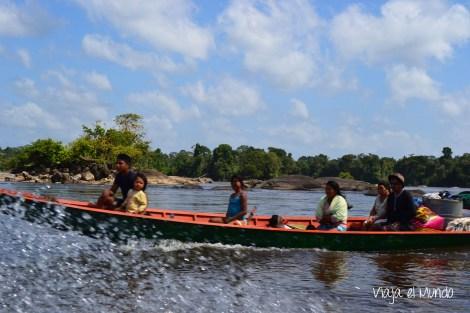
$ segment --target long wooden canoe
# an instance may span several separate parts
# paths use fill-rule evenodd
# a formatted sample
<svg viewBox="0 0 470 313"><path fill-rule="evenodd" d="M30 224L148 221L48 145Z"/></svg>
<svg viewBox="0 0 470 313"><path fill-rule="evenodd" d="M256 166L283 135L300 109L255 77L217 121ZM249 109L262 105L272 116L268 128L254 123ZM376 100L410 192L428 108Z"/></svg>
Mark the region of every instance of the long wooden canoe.
<svg viewBox="0 0 470 313"><path fill-rule="evenodd" d="M470 247L470 232L428 231L381 232L360 230L365 217L351 217L348 222L348 232L295 229L284 229L267 227L270 216L255 216L244 226L208 222L210 218L224 216L219 213L200 213L191 211L158 209L148 209L146 214L138 214L94 208L84 202L61 199L49 199L29 193L0 189L0 212L9 215L17 216L31 222L42 224L48 224L60 229L78 231L86 235L98 238L106 237L118 241L143 238L152 239L175 239L183 241L231 244L238 244L246 246L292 248L322 248L330 250L367 251L414 249ZM318 225L314 218L297 216L285 216L289 224L304 228L308 225Z"/></svg>

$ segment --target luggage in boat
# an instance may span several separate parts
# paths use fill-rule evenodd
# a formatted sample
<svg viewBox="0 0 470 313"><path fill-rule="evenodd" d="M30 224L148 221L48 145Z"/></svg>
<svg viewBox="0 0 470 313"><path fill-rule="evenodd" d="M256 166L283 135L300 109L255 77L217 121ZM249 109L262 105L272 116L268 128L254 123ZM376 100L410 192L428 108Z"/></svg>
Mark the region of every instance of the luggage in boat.
<svg viewBox="0 0 470 313"><path fill-rule="evenodd" d="M469 210L470 210L470 191L465 191L458 194L457 197L463 201L463 208Z"/></svg>
<svg viewBox="0 0 470 313"><path fill-rule="evenodd" d="M451 221L457 218L461 218L463 215L463 202L459 199L455 200L451 199L435 199L423 197L423 205L429 208L434 212L439 215L445 218L446 225Z"/></svg>

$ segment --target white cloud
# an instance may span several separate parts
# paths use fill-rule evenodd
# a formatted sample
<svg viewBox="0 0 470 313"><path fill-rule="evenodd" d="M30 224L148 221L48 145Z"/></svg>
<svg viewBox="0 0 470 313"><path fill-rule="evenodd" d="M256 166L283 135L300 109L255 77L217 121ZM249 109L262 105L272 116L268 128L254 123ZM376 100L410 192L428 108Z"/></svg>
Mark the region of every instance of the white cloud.
<svg viewBox="0 0 470 313"><path fill-rule="evenodd" d="M19 94L27 98L33 98L39 95L39 93L36 87L36 83L32 79L26 78L21 78L23 79L18 79L14 84Z"/></svg>
<svg viewBox="0 0 470 313"><path fill-rule="evenodd" d="M470 14L466 7L460 4L449 5L447 1L439 0L420 1L400 0L390 0L381 7L381 16L366 13L359 5L352 5L344 12L334 17L331 26L331 38L339 51L345 58L358 58L368 63L372 63L388 61L396 61L410 63L421 63L428 58L433 58L442 61L451 56L453 51L453 46L468 41L470 37Z"/></svg>
<svg viewBox="0 0 470 313"><path fill-rule="evenodd" d="M279 125L273 125L273 127L268 128L264 127L261 130L268 135L275 138L276 142L279 144L283 144L289 147L295 147L300 144L303 145L311 145L320 143L323 137L323 133L321 129L317 124L310 120L303 120L305 121L297 122L286 123Z"/></svg>
<svg viewBox="0 0 470 313"><path fill-rule="evenodd" d="M93 86L98 89L107 91L112 90L112 86L107 76L103 74L100 74L94 71L91 72L85 75L85 78L90 85Z"/></svg>
<svg viewBox="0 0 470 313"><path fill-rule="evenodd" d="M153 53L143 52L138 51L125 44L116 43L110 38L95 34L87 34L82 41L82 47L87 54L94 57L101 58L128 68L134 70L139 69L148 70L156 72L162 71L171 72L181 70L184 66L175 64L169 57L161 57Z"/></svg>
<svg viewBox="0 0 470 313"><path fill-rule="evenodd" d="M291 114L296 117L299 117L304 119L308 119L309 117L309 112L307 107L305 103L297 99L291 99L291 103L292 109Z"/></svg>
<svg viewBox="0 0 470 313"><path fill-rule="evenodd" d="M424 70L416 68L417 67L408 68L404 66L395 66L388 72L387 76L390 86L392 94L394 100L403 103L411 99L418 99L430 101L438 101L441 97L438 84L430 77L427 74Z"/></svg>
<svg viewBox="0 0 470 313"><path fill-rule="evenodd" d="M387 71L387 77L390 87L392 95L392 99L402 104L412 100L423 100L442 109L443 112L451 116L456 116L467 110L470 106L470 102L466 100L469 98L463 94L466 93L456 93L454 94L442 92L439 84L432 79L424 70L413 67L409 68L402 66L396 66Z"/></svg>
<svg viewBox="0 0 470 313"><path fill-rule="evenodd" d="M40 35L47 32L57 24L50 15L33 1L27 1L22 5L18 5L14 2L6 0L0 2L0 36L18 37Z"/></svg>
<svg viewBox="0 0 470 313"><path fill-rule="evenodd" d="M26 68L30 68L31 66L31 59L30 55L28 51L24 49L19 49L18 51L17 49L17 54L21 62Z"/></svg>
<svg viewBox="0 0 470 313"><path fill-rule="evenodd" d="M243 82L230 77L224 77L216 85L207 87L200 81L196 84L187 86L183 89L184 93L197 102L210 105L215 110L222 115L239 116L249 115L257 112L265 107L265 105L261 97L256 89Z"/></svg>
<svg viewBox="0 0 470 313"><path fill-rule="evenodd" d="M99 100L96 94L92 91L74 82L76 75L75 71L66 69L61 70L49 70L42 76L45 86L42 88L38 88L34 80L27 78L20 79L15 81L14 85L19 95L28 99L32 99L34 103L61 121L67 119L67 126L76 128L80 132L81 126L84 122L93 122L99 120L103 121L109 118L105 104Z"/></svg>
<svg viewBox="0 0 470 313"><path fill-rule="evenodd" d="M219 22L228 36L229 43L241 51L244 57L244 64L247 69L253 72L262 74L283 88L295 88L309 85L314 78L317 46L315 34L320 22L313 8L308 1L301 0L289 1L261 1L241 0L232 2L219 18Z"/></svg>
<svg viewBox="0 0 470 313"><path fill-rule="evenodd" d="M157 49L178 53L190 58L199 59L204 59L208 56L209 50L214 47L214 42L213 37L209 29L200 26L192 21L192 14L194 10L192 3L188 0L171 0L149 1L142 0L128 1L104 0L76 0L80 5L84 7L91 16L96 19L103 19L109 22L122 33L122 35L129 38L136 37L147 42Z"/></svg>
<svg viewBox="0 0 470 313"><path fill-rule="evenodd" d="M199 110L196 106L192 106L188 108L181 107L176 99L157 91L149 91L147 92L137 93L133 93L128 96L128 101L133 104L154 111L160 112L165 118L169 118L173 121L177 122L188 119L195 118L199 118L200 114Z"/></svg>
<svg viewBox="0 0 470 313"><path fill-rule="evenodd" d="M233 148L252 142L254 137L249 134L250 130L249 128L241 128L234 119L230 118L222 117L214 117L210 119L204 119L202 123L202 133L204 141L211 145L215 147L222 143L230 144Z"/></svg>
<svg viewBox="0 0 470 313"><path fill-rule="evenodd" d="M336 152L337 156L346 153L351 153L355 154L364 153L376 153L382 156L387 156L400 157L405 150L407 154L423 154L430 153L432 146L436 143L432 143L418 134L405 129L407 125L402 125L397 130L397 124L389 125L374 125L374 127L366 127L364 121L354 116L349 116L344 118L338 123L339 127L335 127L334 132L324 134L329 137L327 147Z"/></svg>
<svg viewBox="0 0 470 313"><path fill-rule="evenodd" d="M50 130L57 130L63 127L63 125L58 118L48 112L37 104L32 102L28 102L23 105L17 106L11 106L5 109L0 110L0 121L3 126L8 126L20 128L46 128Z"/></svg>

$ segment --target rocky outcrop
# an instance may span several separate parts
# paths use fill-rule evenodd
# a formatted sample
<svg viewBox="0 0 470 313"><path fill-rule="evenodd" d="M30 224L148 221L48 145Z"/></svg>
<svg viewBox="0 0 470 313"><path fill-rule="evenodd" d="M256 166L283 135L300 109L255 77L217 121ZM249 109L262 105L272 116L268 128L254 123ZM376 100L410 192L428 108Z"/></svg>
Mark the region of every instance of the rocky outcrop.
<svg viewBox="0 0 470 313"><path fill-rule="evenodd" d="M86 172L81 173L81 180L88 182L94 181L95 180L95 176L89 171L84 171Z"/></svg>
<svg viewBox="0 0 470 313"><path fill-rule="evenodd" d="M147 177L149 184L160 185L174 185L193 186L197 186L203 184L208 184L213 182L213 180L206 177L194 178L175 176L168 176L160 172L153 170L145 171L143 172Z"/></svg>
<svg viewBox="0 0 470 313"><path fill-rule="evenodd" d="M333 180L337 182L340 186L342 190L353 191L362 191L371 189L373 185L369 183L361 181L349 179L345 179L336 177L325 177L315 178L307 176L299 175L288 175L272 179L266 181L255 186L257 188L281 190L306 190L323 189L327 181Z"/></svg>

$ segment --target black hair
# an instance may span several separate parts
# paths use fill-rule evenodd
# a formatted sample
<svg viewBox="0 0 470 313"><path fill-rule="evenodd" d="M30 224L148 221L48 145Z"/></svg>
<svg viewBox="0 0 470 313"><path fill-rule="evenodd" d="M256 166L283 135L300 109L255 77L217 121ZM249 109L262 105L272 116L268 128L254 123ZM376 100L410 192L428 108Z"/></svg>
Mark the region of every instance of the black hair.
<svg viewBox="0 0 470 313"><path fill-rule="evenodd" d="M141 178L144 182L144 186L142 190L145 191L147 186L148 182L146 175L140 172L136 173L134 180L134 183L137 178Z"/></svg>
<svg viewBox="0 0 470 313"><path fill-rule="evenodd" d="M353 205L348 202L346 197L341 191L339 184L335 181L329 181L325 184L327 185L331 187L331 188L335 190L336 194L344 198L345 199L347 204L348 210L354 207L353 206Z"/></svg>
<svg viewBox="0 0 470 313"><path fill-rule="evenodd" d="M377 185L378 186L382 185L383 186L388 190L390 190L390 184L387 182L382 180L378 182Z"/></svg>
<svg viewBox="0 0 470 313"><path fill-rule="evenodd" d="M336 194L341 196L344 197L344 196L341 191L339 184L335 181L331 181L333 180L326 182L326 185L330 186L331 188L335 190Z"/></svg>
<svg viewBox="0 0 470 313"><path fill-rule="evenodd" d="M129 165L131 165L131 157L129 155L122 153L121 153L117 155L117 159L118 161L120 160L125 162Z"/></svg>
<svg viewBox="0 0 470 313"><path fill-rule="evenodd" d="M230 182L236 181L240 182L242 190L244 188L244 184L243 179L241 176L237 175L233 175L231 178Z"/></svg>
<svg viewBox="0 0 470 313"><path fill-rule="evenodd" d="M278 215L272 215L268 223L268 227L278 228L281 224L282 226L282 216Z"/></svg>

